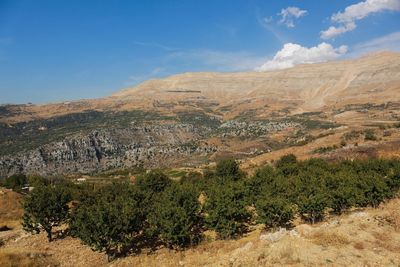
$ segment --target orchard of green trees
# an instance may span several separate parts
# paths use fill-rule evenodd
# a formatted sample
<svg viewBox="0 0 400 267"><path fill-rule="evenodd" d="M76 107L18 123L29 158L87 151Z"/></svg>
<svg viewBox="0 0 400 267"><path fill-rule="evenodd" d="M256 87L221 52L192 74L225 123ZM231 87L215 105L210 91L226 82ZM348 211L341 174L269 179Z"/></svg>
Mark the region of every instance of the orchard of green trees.
<svg viewBox="0 0 400 267"><path fill-rule="evenodd" d="M62 225L68 228L68 233L78 238L95 250L106 252L110 259L129 253L137 253L142 249L153 249L163 246L173 249L182 249L196 245L201 241L206 230L215 231L220 239L236 238L245 233L252 224L264 224L267 229L273 229L281 227L290 228L295 217L310 223L317 223L329 214L340 214L353 207L376 207L382 202L398 194L400 186L400 161L394 160L373 159L362 161L343 161L335 163L329 163L321 159L311 159L299 162L294 155L285 155L272 166L265 166L249 176L242 172L235 160L224 160L218 163L215 170L207 170L204 174L190 173L177 182L172 180L160 171L152 171L139 177L134 184L128 183L117 183L95 187L89 184L78 185L66 182L61 182L54 184L39 183L24 201L25 214L23 218L23 225L26 230L36 233L44 230L51 242L55 227Z"/></svg>

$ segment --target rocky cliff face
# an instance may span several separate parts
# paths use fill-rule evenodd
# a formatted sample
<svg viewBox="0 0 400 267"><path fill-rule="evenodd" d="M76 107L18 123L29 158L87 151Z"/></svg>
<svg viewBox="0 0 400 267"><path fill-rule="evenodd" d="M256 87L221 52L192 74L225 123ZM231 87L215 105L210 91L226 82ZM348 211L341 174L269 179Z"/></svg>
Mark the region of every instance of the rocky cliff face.
<svg viewBox="0 0 400 267"><path fill-rule="evenodd" d="M158 167L167 166L180 159L184 159L189 156L206 155L216 151L216 147L194 142L210 129L202 128L197 128L191 125L183 124L174 125L159 125L118 129L110 129L96 130L87 135L78 135L67 138L61 141L48 144L27 152L22 152L14 156L3 156L0 160L0 176L7 176L16 173L35 173L45 175L64 173L86 173L118 168L124 168L142 165L149 167Z"/></svg>
<svg viewBox="0 0 400 267"><path fill-rule="evenodd" d="M222 154L225 145L225 151L247 153L248 149L278 147L301 143L312 130L332 128L338 119L347 124L340 113L353 111L354 122L361 123L359 117L370 109L378 123L397 121L400 99L400 53L381 52L353 60L300 65L290 69L266 72L218 73L186 73L156 80L151 80L104 98L42 105L12 105L0 106L0 177L18 172L48 174L70 172L90 172L141 165L152 167L169 166L215 152L217 147L208 143L216 144ZM366 117L369 123L372 117Z"/></svg>

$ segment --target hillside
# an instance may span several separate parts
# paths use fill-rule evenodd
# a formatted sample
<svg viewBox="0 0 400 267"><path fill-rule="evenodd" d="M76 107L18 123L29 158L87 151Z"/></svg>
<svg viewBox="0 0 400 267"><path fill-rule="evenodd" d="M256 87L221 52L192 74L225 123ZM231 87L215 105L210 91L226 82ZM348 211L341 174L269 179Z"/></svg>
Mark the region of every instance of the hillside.
<svg viewBox="0 0 400 267"><path fill-rule="evenodd" d="M308 225L299 223L291 230L281 230L264 234L259 226L243 237L236 240L219 240L210 242L206 241L198 246L184 251L172 251L164 248L150 254L133 255L108 263L104 254L92 251L89 247L82 245L78 239L69 237L48 243L45 234L33 235L26 233L19 227L10 231L0 232L0 239L5 240L5 244L0 246L0 265L6 266L141 266L289 266L397 266L400 262L399 250L400 234L400 215L398 207L400 200L394 199L382 205L377 209L370 208L354 210L338 217L334 216L324 222L314 225ZM13 210L20 212L15 206ZM0 195L2 201L4 196Z"/></svg>
<svg viewBox="0 0 400 267"><path fill-rule="evenodd" d="M365 131L371 131L384 148L385 141L397 141L397 125L400 114L400 53L379 52L353 60L301 65L290 69L266 72L224 73L187 73L156 80L149 80L132 88L128 88L105 98L43 105L6 105L0 107L0 175L5 176L20 172L48 174L59 173L91 173L118 168L149 167L197 167L224 157L246 158L250 166L274 157L269 152L280 153L290 148L293 153L308 156L320 156L327 153L317 153L319 148L329 146L344 157L352 157L353 151L350 147L364 144ZM355 138L349 138L352 132L357 133ZM366 146L378 146L367 141Z"/></svg>
<svg viewBox="0 0 400 267"><path fill-rule="evenodd" d="M204 111L208 111L228 117L232 117L244 110L257 109L259 114L283 108L288 108L295 113L320 110L337 109L349 104L360 104L371 103L378 104L399 101L400 63L400 53L388 52L378 52L354 60L334 61L324 63L300 65L290 69L266 72L222 73L184 73L161 79L146 81L132 88L125 89L105 98L84 100L52 104L36 105L13 105L3 106L0 116L0 121L9 123L62 115L90 110L105 111L123 111L139 109L168 113L197 108Z"/></svg>

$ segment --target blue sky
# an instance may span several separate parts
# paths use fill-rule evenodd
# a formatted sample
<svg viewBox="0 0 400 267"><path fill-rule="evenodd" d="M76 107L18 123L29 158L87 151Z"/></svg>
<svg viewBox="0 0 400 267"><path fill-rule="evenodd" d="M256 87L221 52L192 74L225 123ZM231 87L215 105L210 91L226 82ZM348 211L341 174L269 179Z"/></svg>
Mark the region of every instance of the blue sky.
<svg viewBox="0 0 400 267"><path fill-rule="evenodd" d="M95 0L0 0L0 103L45 103L75 99L101 97L151 78L164 77L176 73L196 71L245 71L254 70L263 71L291 67L300 63L309 63L355 57L371 51L386 49L400 51L400 0L328 1L202 0L137 0L125 1L111 0L107 1Z"/></svg>

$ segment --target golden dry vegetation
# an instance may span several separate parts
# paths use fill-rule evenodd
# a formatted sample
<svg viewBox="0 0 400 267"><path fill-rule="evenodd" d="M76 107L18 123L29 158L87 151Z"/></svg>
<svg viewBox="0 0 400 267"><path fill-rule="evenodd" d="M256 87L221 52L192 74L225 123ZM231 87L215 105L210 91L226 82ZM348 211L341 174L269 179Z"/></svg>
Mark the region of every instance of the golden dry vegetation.
<svg viewBox="0 0 400 267"><path fill-rule="evenodd" d="M281 230L274 232L264 232L261 226L253 227L249 233L237 240L213 240L212 234L197 247L181 251L173 251L163 248L151 253L143 252L139 255L133 255L108 263L104 254L92 251L89 247L82 245L78 239L68 237L48 243L45 234L33 235L27 234L19 227L0 233L3 244L0 248L0 266L148 266L294 266L398 266L400 262L400 199L397 198L384 203L378 208L356 209L340 216L329 217L326 221L314 225L302 224L301 220L296 220L295 227L290 230Z"/></svg>

